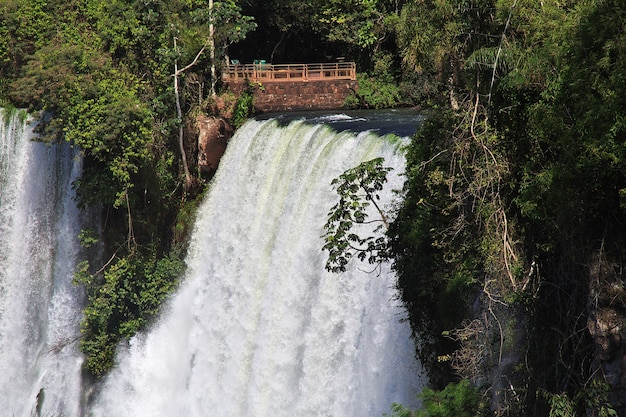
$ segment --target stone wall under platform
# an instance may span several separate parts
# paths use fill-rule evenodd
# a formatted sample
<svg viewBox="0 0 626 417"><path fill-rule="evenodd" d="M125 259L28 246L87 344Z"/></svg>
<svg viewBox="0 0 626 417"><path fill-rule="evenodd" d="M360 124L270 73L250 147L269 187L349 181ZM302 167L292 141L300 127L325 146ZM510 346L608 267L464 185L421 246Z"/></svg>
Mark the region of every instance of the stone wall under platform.
<svg viewBox="0 0 626 417"><path fill-rule="evenodd" d="M342 107L346 98L354 91L358 91L358 84L356 80L319 80L315 81L287 81L258 83L255 87L255 109L259 112L273 112L307 110L320 110L337 109ZM238 95L246 88L246 83L233 83L227 86Z"/></svg>

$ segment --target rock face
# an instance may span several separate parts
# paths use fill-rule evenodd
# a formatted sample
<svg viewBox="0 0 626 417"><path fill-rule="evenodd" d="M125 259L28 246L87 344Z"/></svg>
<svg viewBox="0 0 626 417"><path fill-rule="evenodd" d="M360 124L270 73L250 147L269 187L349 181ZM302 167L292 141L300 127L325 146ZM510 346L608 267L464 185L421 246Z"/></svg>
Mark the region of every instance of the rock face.
<svg viewBox="0 0 626 417"><path fill-rule="evenodd" d="M201 174L211 177L217 169L221 158L225 151L228 141L233 133L233 129L224 119L202 115L196 117L196 126L198 133L198 164Z"/></svg>
<svg viewBox="0 0 626 417"><path fill-rule="evenodd" d="M595 343L595 355L594 366L598 375L608 383L610 388L609 400L620 416L626 416L626 290L615 266L609 265L601 259L591 271L592 279L590 283L590 315L588 319L588 330Z"/></svg>

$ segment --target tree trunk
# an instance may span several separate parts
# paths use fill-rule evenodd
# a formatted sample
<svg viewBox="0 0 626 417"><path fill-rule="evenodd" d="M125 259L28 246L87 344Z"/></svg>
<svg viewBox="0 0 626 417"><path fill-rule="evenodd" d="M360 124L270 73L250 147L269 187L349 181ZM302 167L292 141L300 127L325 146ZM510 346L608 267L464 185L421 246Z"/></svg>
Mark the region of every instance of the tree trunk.
<svg viewBox="0 0 626 417"><path fill-rule="evenodd" d="M175 60L174 85L175 97L177 112L179 127L178 126L179 141L179 147L181 154L182 163L185 177L185 189L189 189L191 187L192 181L191 175L189 170L184 143L184 131L182 110L180 102L179 84L178 79L180 73L178 67L177 60ZM176 38L174 38L174 49L177 50Z"/></svg>
<svg viewBox="0 0 626 417"><path fill-rule="evenodd" d="M211 78L211 84L210 93L212 97L216 97L216 91L217 77L215 59L215 38L214 40L215 29L213 21L213 14L214 0L209 0L209 37L208 41L209 45L209 50Z"/></svg>

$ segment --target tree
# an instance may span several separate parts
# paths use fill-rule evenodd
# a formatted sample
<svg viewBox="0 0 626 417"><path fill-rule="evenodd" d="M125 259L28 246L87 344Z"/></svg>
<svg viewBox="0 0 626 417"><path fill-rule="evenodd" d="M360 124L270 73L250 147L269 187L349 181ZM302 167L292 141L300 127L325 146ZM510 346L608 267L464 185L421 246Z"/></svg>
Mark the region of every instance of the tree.
<svg viewBox="0 0 626 417"><path fill-rule="evenodd" d="M488 59L480 61L480 65L470 67L467 60L476 50L491 51L497 46L501 29L498 21L494 19L496 9L494 0L457 1L443 0L413 0L405 3L401 10L396 28L397 43L402 61L404 73L405 91L421 104L437 104L445 103L453 107L458 107L457 96L470 88L477 90L489 84L476 79L476 74L492 67L494 61L492 53L486 54Z"/></svg>
<svg viewBox="0 0 626 417"><path fill-rule="evenodd" d="M181 104L181 95L179 85L179 77L199 63L204 53L208 48L211 84L210 95L213 100L216 95L216 85L218 81L216 66L216 44L220 45L220 58L224 55L229 44L243 39L249 31L254 29L255 25L251 17L241 15L240 7L233 1L214 2L214 0L208 0L208 5L202 0L195 0L195 7L189 13L193 26L184 21L176 22L185 28L179 30L184 34L188 44L194 45L200 41L201 45L191 62L182 68L178 67L178 58L174 59L174 67L173 80L176 108L178 119L178 141L185 180L185 188L189 189L193 183L187 160L184 141L183 111ZM173 37L174 53L177 57L181 54L179 50L176 36ZM204 25L208 28L207 32Z"/></svg>
<svg viewBox="0 0 626 417"><path fill-rule="evenodd" d="M188 70L195 65L206 64L209 68L211 84L209 94L214 97L218 81L218 73L227 54L228 47L234 43L241 41L252 31L256 29L256 24L253 17L244 15L240 5L234 0L217 1L211 0L193 0L185 13L175 13L170 19L170 23L178 40L177 46L174 50L175 56L180 58L185 62L190 62L181 73ZM207 62L204 55L206 51L208 58ZM202 67L198 72L203 72Z"/></svg>
<svg viewBox="0 0 626 417"><path fill-rule="evenodd" d="M399 10L389 10L389 6L385 0L359 0L355 1L337 0L332 0L324 3L319 10L316 16L319 23L326 33L329 40L333 42L343 42L354 45L362 49L367 49L373 51L377 50L392 30L390 16Z"/></svg>

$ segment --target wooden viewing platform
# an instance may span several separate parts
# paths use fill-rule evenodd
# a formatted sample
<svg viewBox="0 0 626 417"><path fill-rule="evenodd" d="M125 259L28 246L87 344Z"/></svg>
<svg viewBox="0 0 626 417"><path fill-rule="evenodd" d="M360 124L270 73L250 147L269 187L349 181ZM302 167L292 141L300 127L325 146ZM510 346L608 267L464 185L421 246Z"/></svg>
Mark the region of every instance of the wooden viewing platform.
<svg viewBox="0 0 626 417"><path fill-rule="evenodd" d="M338 62L336 63L294 64L268 64L264 63L246 64L235 64L227 65L222 74L223 78L226 83L242 83L247 80L251 82L279 82L308 81L351 80L356 80L356 64L353 62Z"/></svg>

